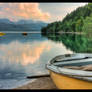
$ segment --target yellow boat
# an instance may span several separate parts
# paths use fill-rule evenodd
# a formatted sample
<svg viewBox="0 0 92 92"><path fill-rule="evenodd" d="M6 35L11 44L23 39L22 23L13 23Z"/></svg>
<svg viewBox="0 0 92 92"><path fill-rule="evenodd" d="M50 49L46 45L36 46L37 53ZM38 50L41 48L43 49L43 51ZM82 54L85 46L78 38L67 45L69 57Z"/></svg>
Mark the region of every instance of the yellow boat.
<svg viewBox="0 0 92 92"><path fill-rule="evenodd" d="M0 32L0 36L1 36L5 35L5 33Z"/></svg>
<svg viewBox="0 0 92 92"><path fill-rule="evenodd" d="M78 53L74 54L68 54L57 56L50 61L46 64L46 68L49 70L52 81L53 81L58 89L92 89L92 71L88 71L73 69L64 68L64 66L77 66L88 65L92 64L92 54L86 54L88 53L83 54L81 53Z"/></svg>

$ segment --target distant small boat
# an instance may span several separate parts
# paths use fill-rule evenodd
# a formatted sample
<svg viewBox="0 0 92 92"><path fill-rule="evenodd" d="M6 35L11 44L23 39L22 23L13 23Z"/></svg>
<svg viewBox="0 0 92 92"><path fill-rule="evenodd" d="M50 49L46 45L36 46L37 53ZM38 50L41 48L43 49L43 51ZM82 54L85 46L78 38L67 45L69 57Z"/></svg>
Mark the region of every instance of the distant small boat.
<svg viewBox="0 0 92 92"><path fill-rule="evenodd" d="M28 34L25 32L21 33L26 36Z"/></svg>
<svg viewBox="0 0 92 92"><path fill-rule="evenodd" d="M54 58L50 61L47 63L46 67L49 71L50 72L50 76L53 81L57 87L57 88L62 89L92 89L92 66L91 66L91 69L87 70L89 71L85 70L78 69L76 67L84 66L88 65L90 65L88 66L92 65L92 58L92 54L86 54L88 53L83 54L81 53L77 53L75 54L67 54L58 56ZM66 66L68 67L71 66L73 67L69 69L70 68L63 67ZM76 69L73 69L74 66Z"/></svg>
<svg viewBox="0 0 92 92"><path fill-rule="evenodd" d="M1 36L5 35L5 33L0 32L0 36Z"/></svg>

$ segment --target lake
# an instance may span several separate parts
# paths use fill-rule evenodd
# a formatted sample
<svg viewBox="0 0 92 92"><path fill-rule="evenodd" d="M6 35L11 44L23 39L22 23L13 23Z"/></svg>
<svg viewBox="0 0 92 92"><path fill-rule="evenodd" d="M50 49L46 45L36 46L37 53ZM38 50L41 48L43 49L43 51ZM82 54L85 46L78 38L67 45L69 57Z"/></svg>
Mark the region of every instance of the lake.
<svg viewBox="0 0 92 92"><path fill-rule="evenodd" d="M92 41L81 35L68 34L58 35L43 36L39 33L28 33L28 35L26 36L24 36L20 33L6 33L6 35L0 37L0 89L9 89L14 88L21 85L25 84L32 81L35 81L35 78L34 80L28 79L25 78L28 76L44 74L47 74L48 72L46 68L45 69L45 64L50 60L56 56L59 55L63 54L76 53L76 52L79 53L91 52L91 43Z"/></svg>

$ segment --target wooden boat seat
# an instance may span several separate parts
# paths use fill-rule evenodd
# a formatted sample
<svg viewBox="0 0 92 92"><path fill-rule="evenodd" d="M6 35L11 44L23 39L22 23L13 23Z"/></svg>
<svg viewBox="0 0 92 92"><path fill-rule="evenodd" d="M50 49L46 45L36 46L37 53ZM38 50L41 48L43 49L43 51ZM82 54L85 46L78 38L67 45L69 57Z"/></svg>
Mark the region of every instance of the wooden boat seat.
<svg viewBox="0 0 92 92"><path fill-rule="evenodd" d="M73 69L78 70L91 71L92 71L92 64L90 65L78 66L64 66L63 68Z"/></svg>

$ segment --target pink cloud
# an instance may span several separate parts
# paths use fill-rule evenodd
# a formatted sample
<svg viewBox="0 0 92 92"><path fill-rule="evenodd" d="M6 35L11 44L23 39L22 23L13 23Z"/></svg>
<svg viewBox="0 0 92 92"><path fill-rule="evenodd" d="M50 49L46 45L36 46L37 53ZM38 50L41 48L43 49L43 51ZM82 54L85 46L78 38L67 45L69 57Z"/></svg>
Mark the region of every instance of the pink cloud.
<svg viewBox="0 0 92 92"><path fill-rule="evenodd" d="M39 8L39 4L37 3L3 3L1 4L0 5L0 10L1 8L0 13L0 17L5 17L10 19L11 20L15 20L15 21L19 19L32 19L46 21L50 18L50 14L46 12L44 12Z"/></svg>

